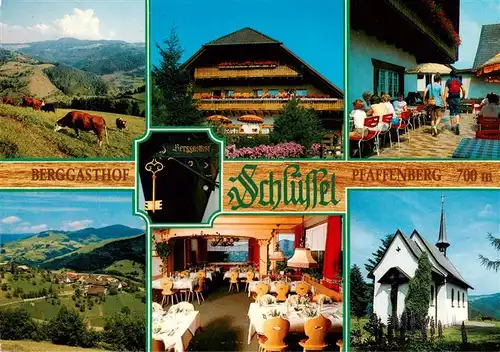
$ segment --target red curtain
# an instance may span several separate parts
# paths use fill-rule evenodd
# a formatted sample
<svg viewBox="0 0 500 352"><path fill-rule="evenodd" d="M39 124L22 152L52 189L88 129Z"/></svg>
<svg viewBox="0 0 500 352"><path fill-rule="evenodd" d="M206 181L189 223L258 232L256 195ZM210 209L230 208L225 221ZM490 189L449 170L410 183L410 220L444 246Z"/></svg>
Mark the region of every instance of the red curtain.
<svg viewBox="0 0 500 352"><path fill-rule="evenodd" d="M294 226L295 241L294 242L294 248L299 248L303 232L303 225L301 224Z"/></svg>
<svg viewBox="0 0 500 352"><path fill-rule="evenodd" d="M249 252L248 257L248 261L254 263L254 265L257 265L260 261L260 250L258 242L255 238L249 238L248 245L248 250Z"/></svg>
<svg viewBox="0 0 500 352"><path fill-rule="evenodd" d="M342 221L340 216L328 216L327 232L324 257L323 276L322 284L327 287L339 291L340 289L340 284L332 282L341 280L342 274L341 275L342 261Z"/></svg>

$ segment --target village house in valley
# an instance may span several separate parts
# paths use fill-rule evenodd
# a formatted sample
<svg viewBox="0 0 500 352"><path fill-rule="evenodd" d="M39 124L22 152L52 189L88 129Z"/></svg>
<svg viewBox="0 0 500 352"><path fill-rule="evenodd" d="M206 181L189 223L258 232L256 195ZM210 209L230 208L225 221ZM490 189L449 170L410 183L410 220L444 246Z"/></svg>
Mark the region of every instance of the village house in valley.
<svg viewBox="0 0 500 352"><path fill-rule="evenodd" d="M383 92L397 99L397 93L401 92L407 96L409 92L419 92L423 93L426 86L431 80L431 75L411 75L404 72L420 63L432 63L451 64L458 60L458 37L444 29L442 25L433 19L430 1L378 0L374 1L352 0L350 4L350 33L349 94L350 100L361 98L364 91L368 91L373 94L379 94ZM451 23L456 33L459 32L460 0L448 0L444 1L432 0L440 5L445 16L442 20Z"/></svg>
<svg viewBox="0 0 500 352"><path fill-rule="evenodd" d="M381 260L368 275L374 280L373 310L382 320L382 322L387 322L389 316L396 316L401 317L405 307L405 300L409 287L409 280L413 277L418 266L418 259L424 252L428 255L432 268L432 281L428 316L433 318L436 322L441 321L444 327L459 324L468 319L468 290L473 289L462 276L447 256L447 251L450 244L447 237L443 202L437 243L433 245L426 240L422 235L415 230L409 237L398 230L393 237Z"/></svg>
<svg viewBox="0 0 500 352"><path fill-rule="evenodd" d="M198 102L198 107L210 121L219 116L228 133L243 135L269 134L273 127L274 119L293 96L299 99L302 106L314 109L320 118L326 130L331 134L335 133L340 134L343 129L343 92L323 76L289 50L283 43L251 28L243 28L206 44L185 62L184 66L189 72L194 83L194 96Z"/></svg>

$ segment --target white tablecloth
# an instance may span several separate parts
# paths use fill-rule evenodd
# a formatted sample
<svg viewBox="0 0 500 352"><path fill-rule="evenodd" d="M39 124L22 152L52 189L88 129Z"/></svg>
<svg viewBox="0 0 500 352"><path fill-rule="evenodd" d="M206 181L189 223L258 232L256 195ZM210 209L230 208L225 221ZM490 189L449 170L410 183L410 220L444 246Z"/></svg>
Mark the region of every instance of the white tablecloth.
<svg viewBox="0 0 500 352"><path fill-rule="evenodd" d="M205 278L211 280L213 280L213 273L215 272L211 271L206 271L206 275ZM198 272L194 272L190 273L190 279L197 279L197 276Z"/></svg>
<svg viewBox="0 0 500 352"><path fill-rule="evenodd" d="M238 278L241 279L246 279L246 272L240 272ZM223 279L229 279L230 277L230 271L226 272L225 271ZM259 279L260 276L258 272L255 272L254 278Z"/></svg>
<svg viewBox="0 0 500 352"><path fill-rule="evenodd" d="M261 281L253 281L249 284L248 293L248 297L250 297L252 292L255 292L255 288L257 284L261 283ZM278 283L278 281L274 281L270 283L270 289L269 293L276 293L276 283ZM296 285L299 281L293 281L289 283L290 286L289 293L294 293ZM311 289L313 290L314 289L311 285Z"/></svg>
<svg viewBox="0 0 500 352"><path fill-rule="evenodd" d="M174 348L175 352L184 352L192 336L194 336L197 330L200 326L200 316L198 311L183 313L178 313L175 315L163 315L164 311L160 312L153 312L153 339L162 341L165 346L165 351ZM157 332L158 328L162 329L158 332ZM186 336L186 334L190 334L190 336Z"/></svg>
<svg viewBox="0 0 500 352"><path fill-rule="evenodd" d="M197 281L189 278L185 278L183 279L174 280L174 282L173 289L180 290L188 290L193 291L193 289L196 285ZM152 281L152 288L155 289L162 290L161 281L165 279L163 278L155 280Z"/></svg>
<svg viewBox="0 0 500 352"><path fill-rule="evenodd" d="M264 323L266 320L263 315L272 310L278 310L283 313L286 313L286 308L284 303L281 303L265 307L260 307L258 303L251 303L248 312L249 321L248 344L251 344L252 338L256 333L263 334L264 330ZM331 320L332 323L331 330L339 330L342 326L342 303L335 303L333 304L325 304L320 314ZM290 332L304 332L304 327L305 319L291 307L289 307L289 311L286 315L290 323Z"/></svg>

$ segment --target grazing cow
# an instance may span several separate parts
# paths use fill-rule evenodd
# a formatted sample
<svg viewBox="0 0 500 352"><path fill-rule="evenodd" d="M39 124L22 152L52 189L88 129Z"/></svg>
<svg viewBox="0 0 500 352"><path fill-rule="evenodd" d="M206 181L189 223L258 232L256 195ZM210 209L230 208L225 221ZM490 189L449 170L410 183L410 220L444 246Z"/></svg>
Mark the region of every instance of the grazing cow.
<svg viewBox="0 0 500 352"><path fill-rule="evenodd" d="M35 98L24 96L23 97L23 106L30 107L31 107L35 110L40 110L40 107L45 105L43 98L42 100L40 100Z"/></svg>
<svg viewBox="0 0 500 352"><path fill-rule="evenodd" d="M45 105L41 106L41 111L48 112L52 112L56 113L54 104L43 104Z"/></svg>
<svg viewBox="0 0 500 352"><path fill-rule="evenodd" d="M2 100L3 104L13 105L13 106L15 105L12 98L8 96L4 96Z"/></svg>
<svg viewBox="0 0 500 352"><path fill-rule="evenodd" d="M73 128L78 139L79 135L79 130L88 131L93 131L97 136L98 142L98 146L101 147L102 143L103 130L106 136L106 141L108 145L109 143L105 120L100 116L96 115L92 115L84 112L78 111L71 111L63 117L56 122L54 131L58 131L63 128Z"/></svg>
<svg viewBox="0 0 500 352"><path fill-rule="evenodd" d="M481 317L482 321L493 321L493 318L488 316L484 317L485 316Z"/></svg>
<svg viewBox="0 0 500 352"><path fill-rule="evenodd" d="M126 127L126 121L122 118L117 118L116 121L116 127L120 130L125 129Z"/></svg>

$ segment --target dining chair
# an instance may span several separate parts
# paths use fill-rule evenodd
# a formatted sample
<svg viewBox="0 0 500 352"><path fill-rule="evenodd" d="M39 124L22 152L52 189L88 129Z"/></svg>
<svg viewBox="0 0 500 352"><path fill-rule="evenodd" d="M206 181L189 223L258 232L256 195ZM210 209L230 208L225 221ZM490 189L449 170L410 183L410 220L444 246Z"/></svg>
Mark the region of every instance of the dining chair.
<svg viewBox="0 0 500 352"><path fill-rule="evenodd" d="M300 282L296 284L295 291L297 295L301 296L305 296L309 293L310 289L310 285L308 283L304 282Z"/></svg>
<svg viewBox="0 0 500 352"><path fill-rule="evenodd" d="M255 273L252 271L248 271L246 274L245 289L245 293L247 290L249 285L253 280L255 276Z"/></svg>
<svg viewBox="0 0 500 352"><path fill-rule="evenodd" d="M339 348L339 352L342 352L343 348L343 340L338 340L336 344Z"/></svg>
<svg viewBox="0 0 500 352"><path fill-rule="evenodd" d="M269 287L266 283L262 282L261 282L256 285L254 290L256 294L255 296L255 300L258 301L260 298L261 297L265 295L269 292Z"/></svg>
<svg viewBox="0 0 500 352"><path fill-rule="evenodd" d="M283 301L285 301L287 299L287 295L289 291L289 284L284 282L279 282L275 284L276 294L276 300L280 302Z"/></svg>
<svg viewBox="0 0 500 352"><path fill-rule="evenodd" d="M165 346L163 341L154 339L152 341L152 347L151 347L153 352L164 352L165 350Z"/></svg>
<svg viewBox="0 0 500 352"><path fill-rule="evenodd" d="M162 290L162 294L163 298L161 304L162 308L165 303L168 304L169 298L171 301L172 306L174 303L174 298L178 301L177 292L176 290L172 290L174 284L172 280L165 279L161 281Z"/></svg>
<svg viewBox="0 0 500 352"><path fill-rule="evenodd" d="M230 291L231 293L233 285L235 285L237 289L238 293L239 291L239 284L238 280L239 274L237 271L231 271L229 275L230 279L229 293Z"/></svg>
<svg viewBox="0 0 500 352"><path fill-rule="evenodd" d="M378 131L375 130L381 117L377 116L371 116L373 117L368 117L364 119L364 127L363 132L364 130L363 136L351 136L350 139L352 141L357 141L358 143L358 149L359 157L362 158L362 151L361 146L363 142L367 142L377 137ZM365 134L365 130L366 132L367 130L366 135Z"/></svg>
<svg viewBox="0 0 500 352"><path fill-rule="evenodd" d="M189 277L189 271L185 270L186 271L182 271L180 274L181 279L182 278L186 278Z"/></svg>
<svg viewBox="0 0 500 352"><path fill-rule="evenodd" d="M206 278L206 272L204 271L199 271L196 275L197 278Z"/></svg>
<svg viewBox="0 0 500 352"><path fill-rule="evenodd" d="M377 152L378 156L379 154L379 150L381 146L380 139L381 134L384 138L383 142L384 142L385 145L385 138L388 134L389 135L390 147L392 147L391 129L392 123L394 116L393 114L386 114L382 116L381 120L384 126L388 127L387 128L379 131L377 135L377 147L378 145Z"/></svg>
<svg viewBox="0 0 500 352"><path fill-rule="evenodd" d="M412 126L410 122L411 112L409 111L402 111L400 117L400 122L396 125L392 125L391 128L395 130L397 135L398 147L400 147L400 131L403 130L405 131L408 137L408 142L410 142L410 131L409 127L411 127Z"/></svg>
<svg viewBox="0 0 500 352"><path fill-rule="evenodd" d="M303 351L309 350L320 351L325 349L328 345L325 340L325 338L332 324L330 320L321 315L317 317L306 321L304 325L304 331L308 339L302 339L299 343L300 346L303 347Z"/></svg>
<svg viewBox="0 0 500 352"><path fill-rule="evenodd" d="M288 346L284 341L284 340L288 334L290 327L290 322L286 320L281 317L276 317L266 321L264 324L264 336L261 336L258 341L259 343L259 352L280 352L285 350Z"/></svg>
<svg viewBox="0 0 500 352"><path fill-rule="evenodd" d="M198 303L199 305L200 303L200 296L201 296L203 303L204 301L203 291L205 278L204 277L200 277L198 282L198 286L194 289L194 292L196 296Z"/></svg>

